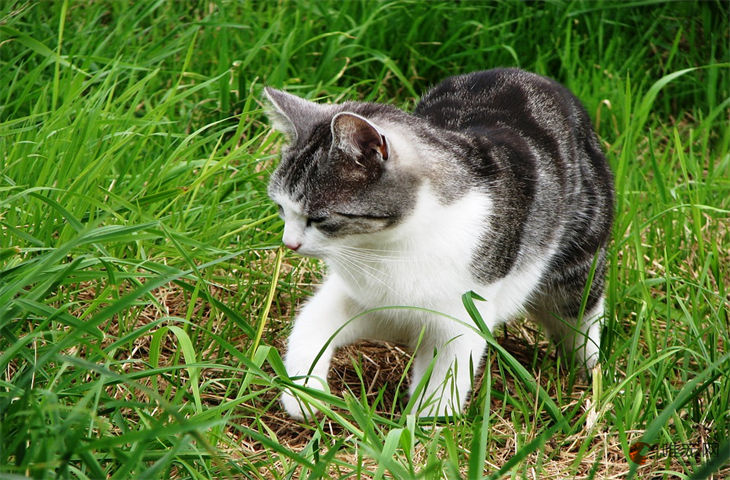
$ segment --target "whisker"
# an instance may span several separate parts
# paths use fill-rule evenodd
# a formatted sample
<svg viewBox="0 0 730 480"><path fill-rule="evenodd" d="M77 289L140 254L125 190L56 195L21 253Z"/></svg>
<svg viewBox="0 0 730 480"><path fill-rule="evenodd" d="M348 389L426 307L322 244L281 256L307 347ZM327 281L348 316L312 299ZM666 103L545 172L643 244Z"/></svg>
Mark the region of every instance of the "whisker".
<svg viewBox="0 0 730 480"><path fill-rule="evenodd" d="M417 256L404 256L401 251L378 249L372 249L357 247L342 245L344 246L338 246L338 249L353 257L368 261L381 262L412 262L417 260Z"/></svg>
<svg viewBox="0 0 730 480"><path fill-rule="evenodd" d="M358 288L362 288L362 286L354 274L354 272L360 272L366 279L370 279L386 287L389 291L394 292L393 288L380 277L385 273L373 266L341 253L333 249L330 259L335 262L339 263L341 266L353 280L357 284Z"/></svg>

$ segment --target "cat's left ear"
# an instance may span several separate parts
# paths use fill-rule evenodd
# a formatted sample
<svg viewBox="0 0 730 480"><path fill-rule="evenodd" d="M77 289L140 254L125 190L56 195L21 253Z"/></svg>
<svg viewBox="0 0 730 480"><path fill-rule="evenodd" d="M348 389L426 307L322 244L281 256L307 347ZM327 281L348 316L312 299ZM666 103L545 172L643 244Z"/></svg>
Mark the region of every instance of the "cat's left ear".
<svg viewBox="0 0 730 480"><path fill-rule="evenodd" d="M348 112L341 112L334 116L331 123L331 128L335 146L358 157L369 157L374 154L379 156L383 161L388 159L389 155L389 150L386 138L378 127L368 120L354 113Z"/></svg>
<svg viewBox="0 0 730 480"><path fill-rule="evenodd" d="M264 92L267 100L266 107L267 114L275 130L284 133L289 142L295 142L300 138L304 138L311 133L312 126L327 119L330 114L330 105L318 104L301 98L283 91L274 89L270 87L265 87Z"/></svg>

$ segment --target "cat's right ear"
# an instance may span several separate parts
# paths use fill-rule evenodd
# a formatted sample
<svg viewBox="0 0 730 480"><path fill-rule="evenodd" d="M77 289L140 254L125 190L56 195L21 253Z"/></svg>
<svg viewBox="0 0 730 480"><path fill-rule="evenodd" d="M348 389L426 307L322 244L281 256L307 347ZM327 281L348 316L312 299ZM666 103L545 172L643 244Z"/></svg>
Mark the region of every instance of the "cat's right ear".
<svg viewBox="0 0 730 480"><path fill-rule="evenodd" d="M294 142L305 134L313 119L316 118L321 111L323 106L303 99L294 95L269 87L265 87L264 92L268 101L266 111L267 115L271 122L274 129L285 134L289 142Z"/></svg>
<svg viewBox="0 0 730 480"><path fill-rule="evenodd" d="M373 153L378 152L381 160L388 160L388 146L385 137L378 128L370 121L361 116L351 112L342 112L335 115L331 122L331 128L334 140L333 145L338 147L358 157L364 156L369 158Z"/></svg>

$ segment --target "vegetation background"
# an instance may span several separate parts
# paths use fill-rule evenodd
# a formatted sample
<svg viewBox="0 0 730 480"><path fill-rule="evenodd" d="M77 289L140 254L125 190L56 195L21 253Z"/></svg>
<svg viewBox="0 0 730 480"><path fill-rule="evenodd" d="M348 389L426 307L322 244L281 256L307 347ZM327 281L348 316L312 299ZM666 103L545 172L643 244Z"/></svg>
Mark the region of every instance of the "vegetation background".
<svg viewBox="0 0 730 480"><path fill-rule="evenodd" d="M0 3L0 478L470 478L728 478L730 453L730 322L730 13L726 2L423 2L414 0L325 2L143 1L5 1ZM584 100L616 175L617 211L608 277L608 310L600 370L586 386L565 369L537 327L520 321L494 336L481 383L465 416L445 422L417 422L402 394L408 355L395 345L363 344L340 352L331 378L332 394L317 397L325 416L304 425L283 416L276 397L288 385L279 350L295 311L321 278L321 265L283 252L279 246L282 225L265 193L267 178L275 164L282 137L269 131L261 106L262 87L269 84L321 102L351 99L385 102L412 110L420 94L445 76L498 66L519 66L558 79ZM631 444L645 442L646 463L640 467L626 459Z"/></svg>

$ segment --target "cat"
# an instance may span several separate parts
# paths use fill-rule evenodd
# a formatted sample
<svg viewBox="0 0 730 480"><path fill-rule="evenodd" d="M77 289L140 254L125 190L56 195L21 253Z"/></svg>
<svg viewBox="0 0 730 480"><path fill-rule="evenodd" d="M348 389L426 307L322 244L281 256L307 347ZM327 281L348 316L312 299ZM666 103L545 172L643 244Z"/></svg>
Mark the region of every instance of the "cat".
<svg viewBox="0 0 730 480"><path fill-rule="evenodd" d="M552 338L586 370L598 361L601 323L604 312L604 271L613 215L613 177L583 105L568 89L548 78L517 69L494 69L449 77L424 94L412 115L390 105L358 102L318 104L266 86L269 121L288 139L279 164L271 176L268 191L284 221L283 242L291 251L325 260L328 272L322 285L296 316L283 363L295 383L324 391L333 350L362 338L399 342L415 349L408 394L415 395L422 383L417 405L420 416L454 415L462 412L486 346L462 304L462 294L471 290L487 300L476 305L489 329L523 314L543 325ZM291 418L306 419L318 411L288 390L282 393L281 403Z"/></svg>

